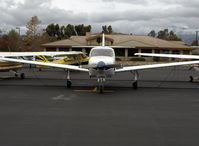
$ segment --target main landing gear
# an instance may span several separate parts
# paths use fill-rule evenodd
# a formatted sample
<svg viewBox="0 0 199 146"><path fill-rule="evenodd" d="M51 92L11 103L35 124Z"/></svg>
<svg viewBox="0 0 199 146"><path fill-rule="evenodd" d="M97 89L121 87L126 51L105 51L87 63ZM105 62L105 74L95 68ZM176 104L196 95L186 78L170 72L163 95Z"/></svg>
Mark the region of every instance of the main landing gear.
<svg viewBox="0 0 199 146"><path fill-rule="evenodd" d="M134 82L132 84L133 89L135 89L135 91L138 87L138 77L139 75L137 71L132 72L134 75Z"/></svg>
<svg viewBox="0 0 199 146"><path fill-rule="evenodd" d="M67 70L67 88L71 88L72 84L70 77L70 72L71 71Z"/></svg>
<svg viewBox="0 0 199 146"><path fill-rule="evenodd" d="M21 77L19 78L23 80L25 78L25 74L23 73L14 72L15 77Z"/></svg>
<svg viewBox="0 0 199 146"><path fill-rule="evenodd" d="M198 80L199 78L199 76L194 77L192 76L188 77L191 79L188 81L193 82L195 81L193 80Z"/></svg>

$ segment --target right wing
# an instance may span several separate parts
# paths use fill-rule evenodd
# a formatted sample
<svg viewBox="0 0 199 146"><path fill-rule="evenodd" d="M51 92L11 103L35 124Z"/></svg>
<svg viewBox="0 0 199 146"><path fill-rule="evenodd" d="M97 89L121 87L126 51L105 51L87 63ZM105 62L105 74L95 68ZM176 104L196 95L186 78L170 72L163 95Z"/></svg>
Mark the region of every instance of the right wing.
<svg viewBox="0 0 199 146"><path fill-rule="evenodd" d="M146 65L130 66L124 67L120 69L116 69L115 72L122 72L133 71L140 70L149 69L158 68L167 67L178 66L187 65L194 64L198 64L199 62L199 61L186 61L182 62L176 62L170 63L154 64Z"/></svg>
<svg viewBox="0 0 199 146"><path fill-rule="evenodd" d="M156 57L163 57L172 58L187 59L199 59L199 55L187 55L173 54L164 54L150 53L135 53L135 55L145 56Z"/></svg>
<svg viewBox="0 0 199 146"><path fill-rule="evenodd" d="M20 59L4 58L0 57L0 60L14 62L28 64L39 65L51 67L61 68L66 69L80 71L87 72L90 70L83 68L81 68L77 66L62 64L58 64L52 63L42 62L32 61Z"/></svg>

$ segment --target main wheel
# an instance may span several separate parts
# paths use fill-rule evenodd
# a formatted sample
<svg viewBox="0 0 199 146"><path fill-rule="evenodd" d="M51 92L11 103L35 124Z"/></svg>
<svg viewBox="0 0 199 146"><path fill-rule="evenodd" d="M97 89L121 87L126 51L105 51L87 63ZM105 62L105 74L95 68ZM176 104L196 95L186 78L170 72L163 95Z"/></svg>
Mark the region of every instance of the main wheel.
<svg viewBox="0 0 199 146"><path fill-rule="evenodd" d="M138 85L137 81L132 84L134 90L135 88L135 91L138 87Z"/></svg>
<svg viewBox="0 0 199 146"><path fill-rule="evenodd" d="M194 79L193 76L190 76L190 82L193 82Z"/></svg>
<svg viewBox="0 0 199 146"><path fill-rule="evenodd" d="M100 85L99 87L99 91L102 95L104 89L102 85Z"/></svg>
<svg viewBox="0 0 199 146"><path fill-rule="evenodd" d="M67 88L71 88L72 84L73 83L69 80L67 80Z"/></svg>
<svg viewBox="0 0 199 146"><path fill-rule="evenodd" d="M23 73L21 73L20 76L21 79L24 79L25 78L25 74Z"/></svg>
<svg viewBox="0 0 199 146"><path fill-rule="evenodd" d="M14 77L18 77L18 74L17 73L13 74L16 76Z"/></svg>

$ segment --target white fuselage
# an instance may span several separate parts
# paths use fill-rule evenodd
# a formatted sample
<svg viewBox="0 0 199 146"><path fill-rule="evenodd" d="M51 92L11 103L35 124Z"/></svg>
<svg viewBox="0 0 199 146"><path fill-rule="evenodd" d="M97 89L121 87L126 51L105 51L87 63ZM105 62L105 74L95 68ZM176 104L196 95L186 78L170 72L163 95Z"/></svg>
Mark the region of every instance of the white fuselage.
<svg viewBox="0 0 199 146"><path fill-rule="evenodd" d="M101 78L112 77L115 73L115 68L113 67L115 64L115 54L114 50L111 47L101 46L99 47L92 48L92 49L89 56L90 58L88 63L89 69L89 75L92 77L103 77Z"/></svg>

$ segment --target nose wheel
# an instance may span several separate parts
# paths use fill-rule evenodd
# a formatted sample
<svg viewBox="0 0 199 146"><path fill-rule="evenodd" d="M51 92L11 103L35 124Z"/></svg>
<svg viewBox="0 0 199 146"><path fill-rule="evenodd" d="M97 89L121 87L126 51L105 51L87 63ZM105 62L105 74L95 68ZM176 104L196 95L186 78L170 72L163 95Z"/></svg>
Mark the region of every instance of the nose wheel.
<svg viewBox="0 0 199 146"><path fill-rule="evenodd" d="M133 71L135 72L132 72L134 76L134 82L132 84L133 89L136 89L134 90L138 89L138 77L139 75L137 71Z"/></svg>
<svg viewBox="0 0 199 146"><path fill-rule="evenodd" d="M69 80L67 80L67 88L71 88L72 84L73 83Z"/></svg>
<svg viewBox="0 0 199 146"><path fill-rule="evenodd" d="M138 87L138 82L136 81L132 83L133 89L135 89L135 91Z"/></svg>

